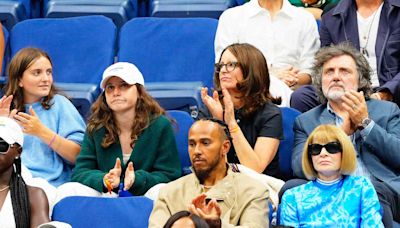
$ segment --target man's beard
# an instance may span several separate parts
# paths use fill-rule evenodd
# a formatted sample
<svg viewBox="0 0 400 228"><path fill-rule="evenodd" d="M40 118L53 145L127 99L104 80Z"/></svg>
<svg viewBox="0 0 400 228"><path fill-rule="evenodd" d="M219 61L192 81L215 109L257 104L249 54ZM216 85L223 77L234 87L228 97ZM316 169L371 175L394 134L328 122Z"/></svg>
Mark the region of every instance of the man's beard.
<svg viewBox="0 0 400 228"><path fill-rule="evenodd" d="M338 85L336 86L340 86L341 90L338 90L338 87L334 88L332 86L326 90L323 89L323 93L325 97L329 100L336 101L340 101L342 96L343 96L346 90L343 85Z"/></svg>
<svg viewBox="0 0 400 228"><path fill-rule="evenodd" d="M210 165L206 168L201 170L197 170L194 165L193 168L193 169L197 178L199 179L200 184L203 184L204 182L210 175L215 169L218 165L220 161L221 158L219 156L214 160L212 161Z"/></svg>
<svg viewBox="0 0 400 228"><path fill-rule="evenodd" d="M337 91L329 91L326 93L324 93L325 97L329 100L337 101L341 100L341 99L345 92L344 91L340 91L336 90Z"/></svg>

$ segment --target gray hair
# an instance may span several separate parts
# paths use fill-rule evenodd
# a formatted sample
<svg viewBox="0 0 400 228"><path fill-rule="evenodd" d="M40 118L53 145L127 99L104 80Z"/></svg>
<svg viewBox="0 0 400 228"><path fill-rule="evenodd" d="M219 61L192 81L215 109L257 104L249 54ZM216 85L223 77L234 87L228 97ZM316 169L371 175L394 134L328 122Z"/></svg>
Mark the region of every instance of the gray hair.
<svg viewBox="0 0 400 228"><path fill-rule="evenodd" d="M327 62L333 58L345 55L350 56L355 62L357 70L359 76L358 83L358 91L363 91L365 99L368 99L372 93L371 75L371 69L369 64L365 57L348 42L344 42L336 45L332 45L322 48L316 53L314 66L313 67L311 76L312 78L312 82L316 90L321 103L327 103L327 99L324 95L322 89L322 81L323 65Z"/></svg>

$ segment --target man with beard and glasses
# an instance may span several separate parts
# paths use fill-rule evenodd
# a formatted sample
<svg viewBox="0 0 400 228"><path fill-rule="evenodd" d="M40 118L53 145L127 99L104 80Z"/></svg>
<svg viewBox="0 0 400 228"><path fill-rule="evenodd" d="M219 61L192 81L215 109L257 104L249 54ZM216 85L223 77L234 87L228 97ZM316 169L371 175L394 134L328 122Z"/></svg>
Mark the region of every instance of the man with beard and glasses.
<svg viewBox="0 0 400 228"><path fill-rule="evenodd" d="M369 177L374 186L384 211L383 220L385 227L391 227L392 220L400 221L400 155L399 151L400 145L400 111L398 106L394 103L382 100L370 99L371 92L370 69L368 62L361 53L356 50L348 42L323 48L317 53L312 78L322 104L304 113L297 118L294 125L295 143L292 159L292 167L296 176L305 178L302 168L301 157L305 142L312 131L321 124L333 124L341 127L350 138L357 152L357 167L353 175ZM285 183L284 190L294 183Z"/></svg>
<svg viewBox="0 0 400 228"><path fill-rule="evenodd" d="M267 201L269 194L266 188L256 180L251 178L244 174L237 172L236 168L226 163L226 157L231 145L230 138L230 134L227 125L222 121L215 119L200 119L193 124L189 131L188 139L189 143L188 147L193 173L169 183L161 189L149 220L149 227L162 227L171 215L183 210L188 210L206 220L210 227L231 227L240 226L265 228L269 225L268 216L268 206Z"/></svg>

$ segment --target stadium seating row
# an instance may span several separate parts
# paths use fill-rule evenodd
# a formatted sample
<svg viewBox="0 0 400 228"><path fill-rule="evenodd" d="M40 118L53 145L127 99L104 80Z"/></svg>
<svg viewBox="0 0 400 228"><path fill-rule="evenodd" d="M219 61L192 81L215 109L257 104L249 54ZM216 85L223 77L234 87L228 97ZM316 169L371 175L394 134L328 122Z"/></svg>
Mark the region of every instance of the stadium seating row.
<svg viewBox="0 0 400 228"><path fill-rule="evenodd" d="M62 18L75 16L94 15L103 15L112 19L118 28L131 19L140 16L163 17L205 17L218 19L221 13L226 9L243 3L243 0L151 0L147 1L141 0L46 0L42 1L20 0L0 0L0 19L4 25L9 30L17 23L26 19L42 17L49 18Z"/></svg>
<svg viewBox="0 0 400 228"><path fill-rule="evenodd" d="M112 64L117 56L118 61L124 61L134 63L142 72L145 78L147 90L167 109L177 109L189 111L196 116L197 109L201 103L199 92L201 86L212 86L214 56L213 43L218 20L206 18L187 18L183 19L171 18L135 18L126 23L121 29L117 40L117 28L109 18L97 15L57 19L49 18L25 20L14 26L10 33L9 42L10 56L5 56L8 60L22 48L30 46L40 48L49 53L53 63L53 74L54 80L70 97L82 115L86 117L92 103L97 97L100 92L98 86L105 68Z"/></svg>

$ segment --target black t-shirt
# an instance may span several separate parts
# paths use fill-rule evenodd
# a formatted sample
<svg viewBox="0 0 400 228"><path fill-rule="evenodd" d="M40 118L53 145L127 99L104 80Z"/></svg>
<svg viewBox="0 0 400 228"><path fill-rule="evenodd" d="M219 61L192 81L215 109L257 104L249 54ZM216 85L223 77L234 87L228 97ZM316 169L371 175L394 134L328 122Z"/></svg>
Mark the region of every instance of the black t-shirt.
<svg viewBox="0 0 400 228"><path fill-rule="evenodd" d="M283 138L282 115L280 109L275 105L269 102L255 112L254 112L252 116L246 118L241 114L243 110L235 110L235 117L242 132L252 148L254 148L256 141L258 137L266 137L275 138L281 140ZM277 152L275 157L263 172L263 173L274 177L281 178L279 167L279 157ZM233 163L240 163L235 151L234 147L232 146L228 154L228 162ZM207 109L202 109L199 113L199 120L203 117L212 117Z"/></svg>

